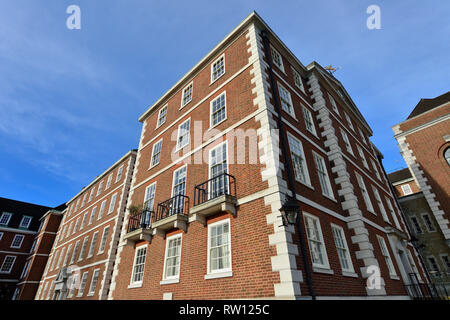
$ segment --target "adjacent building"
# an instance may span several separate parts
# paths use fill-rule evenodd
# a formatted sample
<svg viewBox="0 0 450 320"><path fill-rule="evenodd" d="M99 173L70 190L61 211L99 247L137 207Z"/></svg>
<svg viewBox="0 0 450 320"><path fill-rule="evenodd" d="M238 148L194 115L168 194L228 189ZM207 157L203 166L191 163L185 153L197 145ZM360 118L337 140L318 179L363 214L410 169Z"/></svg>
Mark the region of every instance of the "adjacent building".
<svg viewBox="0 0 450 320"><path fill-rule="evenodd" d="M316 62L304 66L262 19L254 11L141 116L142 131L124 219L107 299L246 299L375 298L409 298L405 286L411 283L410 273L425 282L426 278L381 164L381 156L370 140L372 130L342 84ZM57 271L52 267L45 280L41 298L49 297ZM293 206L299 223L289 224L286 213ZM64 242L52 250L61 254L69 242ZM92 298L105 298L107 291L103 290ZM65 221L63 228L75 220L78 214ZM92 270L85 281L89 286ZM69 202L69 209L75 203L74 199Z"/></svg>
<svg viewBox="0 0 450 320"><path fill-rule="evenodd" d="M57 230L56 239L52 247L35 299L43 300L82 299L90 300L107 299L109 287L125 211L136 157L136 150L131 150L95 179L67 202L67 208L62 211L62 220Z"/></svg>

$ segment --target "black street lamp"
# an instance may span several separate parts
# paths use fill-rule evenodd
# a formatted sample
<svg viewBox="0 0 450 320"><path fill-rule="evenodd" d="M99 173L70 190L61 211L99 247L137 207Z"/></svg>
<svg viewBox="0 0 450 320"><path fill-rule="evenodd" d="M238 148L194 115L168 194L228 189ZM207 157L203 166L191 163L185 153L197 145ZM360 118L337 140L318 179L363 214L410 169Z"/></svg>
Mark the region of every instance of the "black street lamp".
<svg viewBox="0 0 450 320"><path fill-rule="evenodd" d="M300 209L296 201L290 198L283 204L284 205L280 209L283 219L283 225L289 225L287 224L293 225L296 223L298 215L299 209Z"/></svg>

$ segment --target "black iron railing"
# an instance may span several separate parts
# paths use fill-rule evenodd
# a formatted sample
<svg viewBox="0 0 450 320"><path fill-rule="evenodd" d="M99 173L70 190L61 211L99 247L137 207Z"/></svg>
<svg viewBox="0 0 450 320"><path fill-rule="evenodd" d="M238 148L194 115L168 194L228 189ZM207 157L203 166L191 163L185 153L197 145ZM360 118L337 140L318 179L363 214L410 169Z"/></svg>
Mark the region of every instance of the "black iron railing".
<svg viewBox="0 0 450 320"><path fill-rule="evenodd" d="M236 196L236 186L235 177L227 173L223 173L202 183L195 186L194 199L194 206L199 205L207 201L218 197L224 195Z"/></svg>
<svg viewBox="0 0 450 320"><path fill-rule="evenodd" d="M413 284L405 285L408 294L412 299L417 300L446 300L450 299L449 293L445 285L446 284L438 284L430 283L428 284L422 283Z"/></svg>
<svg viewBox="0 0 450 320"><path fill-rule="evenodd" d="M182 195L177 195L173 197L158 204L156 213L154 217L154 222L166 218L175 214L188 215L189 205L189 197Z"/></svg>
<svg viewBox="0 0 450 320"><path fill-rule="evenodd" d="M152 218L154 216L154 212L150 210L145 209L140 212L130 215L127 232L131 232L140 228L145 229L145 228L149 228L151 224Z"/></svg>

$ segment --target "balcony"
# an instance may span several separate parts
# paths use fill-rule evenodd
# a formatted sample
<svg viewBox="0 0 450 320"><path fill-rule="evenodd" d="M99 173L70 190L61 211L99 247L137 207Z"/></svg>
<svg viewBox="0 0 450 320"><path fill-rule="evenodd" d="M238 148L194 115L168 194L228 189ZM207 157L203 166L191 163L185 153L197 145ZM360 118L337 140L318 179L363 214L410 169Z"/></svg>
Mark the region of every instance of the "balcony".
<svg viewBox="0 0 450 320"><path fill-rule="evenodd" d="M223 173L200 184L195 187L194 200L194 206L190 211L191 215L195 215L195 220L199 221L205 224L205 218L216 213L225 212L236 215L237 200L236 195L236 186L235 177L227 173Z"/></svg>
<svg viewBox="0 0 450 320"><path fill-rule="evenodd" d="M189 197L182 195L177 195L169 199L158 204L157 211L153 218L152 225L153 233L164 237L166 232L171 229L176 228L180 229L186 232L187 230L188 213L189 205Z"/></svg>
<svg viewBox="0 0 450 320"><path fill-rule="evenodd" d="M137 213L131 214L128 221L127 232L124 238L127 241L127 245L134 245L137 241L144 240L151 242L152 235L150 227L152 218L154 216L154 212L150 210L146 209L146 205L144 203L144 209Z"/></svg>
<svg viewBox="0 0 450 320"><path fill-rule="evenodd" d="M447 288L445 283L441 283L437 284L433 283L416 283L414 284L405 285L408 294L412 300L450 300L450 294Z"/></svg>

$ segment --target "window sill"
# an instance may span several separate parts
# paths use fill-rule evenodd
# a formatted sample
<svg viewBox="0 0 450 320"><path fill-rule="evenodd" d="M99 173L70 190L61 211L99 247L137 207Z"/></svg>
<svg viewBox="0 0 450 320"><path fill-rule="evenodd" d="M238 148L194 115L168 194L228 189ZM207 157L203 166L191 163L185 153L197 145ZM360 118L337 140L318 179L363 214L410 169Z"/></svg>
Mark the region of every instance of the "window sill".
<svg viewBox="0 0 450 320"><path fill-rule="evenodd" d="M212 279L220 278L231 277L233 276L233 272L231 271L225 271L227 272L222 272L207 274L204 277L205 280Z"/></svg>
<svg viewBox="0 0 450 320"><path fill-rule="evenodd" d="M400 277L397 275L390 275L390 278L393 280L400 280Z"/></svg>
<svg viewBox="0 0 450 320"><path fill-rule="evenodd" d="M321 267L317 267L313 266L313 272L318 273L330 274L330 275L334 274L334 271L330 269Z"/></svg>
<svg viewBox="0 0 450 320"><path fill-rule="evenodd" d="M346 277L349 277L358 278L358 274L354 272L344 271L342 271L342 275Z"/></svg>
<svg viewBox="0 0 450 320"><path fill-rule="evenodd" d="M227 120L227 117L224 118L224 119L217 123L212 126L210 126L207 130L207 132L213 129L219 125Z"/></svg>
<svg viewBox="0 0 450 320"><path fill-rule="evenodd" d="M209 85L210 86L219 80L225 73L226 72L223 73L218 77L214 80L211 81Z"/></svg>
<svg viewBox="0 0 450 320"><path fill-rule="evenodd" d="M127 286L129 287L126 288L130 289L134 288L138 288L142 287L142 282L138 283L134 283Z"/></svg>
<svg viewBox="0 0 450 320"><path fill-rule="evenodd" d="M192 98L190 101L185 104L180 106L179 110L181 110L185 107L191 102L192 102Z"/></svg>
<svg viewBox="0 0 450 320"><path fill-rule="evenodd" d="M174 279L168 279L160 281L160 285L172 284L179 283L180 279L178 278Z"/></svg>
<svg viewBox="0 0 450 320"><path fill-rule="evenodd" d="M154 168L159 165L160 162L159 162L156 164L152 165L147 169L148 171Z"/></svg>
<svg viewBox="0 0 450 320"><path fill-rule="evenodd" d="M295 180L295 181L308 188L314 191L315 190L313 186L309 184L303 182L296 179Z"/></svg>
<svg viewBox="0 0 450 320"><path fill-rule="evenodd" d="M332 201L336 203L337 203L337 200L335 198L322 193L323 196Z"/></svg>

